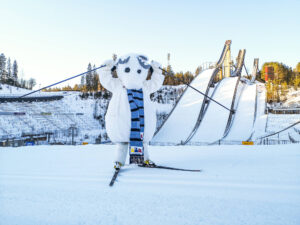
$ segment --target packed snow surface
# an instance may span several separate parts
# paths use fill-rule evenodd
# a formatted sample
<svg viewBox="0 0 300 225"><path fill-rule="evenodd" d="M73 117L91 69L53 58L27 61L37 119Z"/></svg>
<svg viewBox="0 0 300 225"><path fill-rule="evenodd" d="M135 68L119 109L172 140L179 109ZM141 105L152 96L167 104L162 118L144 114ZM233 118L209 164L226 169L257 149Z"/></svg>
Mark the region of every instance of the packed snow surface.
<svg viewBox="0 0 300 225"><path fill-rule="evenodd" d="M210 102L206 113L203 120L200 125L197 131L193 137L190 142L194 143L197 142L213 142L219 140L223 137L230 112L228 110L213 102ZM222 80L217 88L216 92L213 96L213 99L218 102L230 109L232 102L233 97L236 84L238 80L238 77L232 77L228 78L225 78Z"/></svg>
<svg viewBox="0 0 300 225"><path fill-rule="evenodd" d="M242 140L246 141L250 138L253 131L254 119L255 119L256 89L256 85L247 85L243 91L240 99L238 105L232 126L229 133L226 137L227 140Z"/></svg>
<svg viewBox="0 0 300 225"><path fill-rule="evenodd" d="M90 145L86 146L40 146L0 149L0 225L8 225L73 224L131 225L135 224L152 225L169 224L242 225L296 225L300 224L300 145L254 146L174 146L170 147L150 146L150 152L153 160L158 164L169 166L204 170L198 173L142 168L134 166L125 166L113 187L108 186L110 180L113 173L113 145Z"/></svg>
<svg viewBox="0 0 300 225"><path fill-rule="evenodd" d="M172 113L166 121L163 126L155 136L152 140L152 142L165 142L180 143L181 141L185 141L193 129L198 118L203 101L204 96L200 94L188 86L187 89L175 107ZM215 69L208 69L199 74L192 82L191 85L192 86L203 93L205 93L209 83L211 77Z"/></svg>
<svg viewBox="0 0 300 225"><path fill-rule="evenodd" d="M258 82L256 83L257 87L257 107L256 112L255 121L253 129L254 133L253 132L252 140L255 140L256 138L261 136L265 134L266 125L267 119L267 114L265 114L266 104L266 92L264 84Z"/></svg>

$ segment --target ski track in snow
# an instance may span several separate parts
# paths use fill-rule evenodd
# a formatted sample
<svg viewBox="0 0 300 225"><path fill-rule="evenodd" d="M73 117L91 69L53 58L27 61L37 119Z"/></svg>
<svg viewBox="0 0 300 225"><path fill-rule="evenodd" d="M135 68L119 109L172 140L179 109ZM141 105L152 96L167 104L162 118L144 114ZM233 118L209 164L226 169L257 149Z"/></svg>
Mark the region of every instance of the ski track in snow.
<svg viewBox="0 0 300 225"><path fill-rule="evenodd" d="M212 225L216 224L225 225L255 224L270 225L277 224L292 225L300 224L300 156L299 145L259 146L175 146L169 147L150 146L150 153L153 160L158 164L169 166L204 170L198 173L141 168L134 165L127 165L120 173L113 187L107 186L113 174L113 153L115 146L111 145L89 145L87 146L41 146L14 148L0 148L0 225L71 224L145 224L207 224Z"/></svg>

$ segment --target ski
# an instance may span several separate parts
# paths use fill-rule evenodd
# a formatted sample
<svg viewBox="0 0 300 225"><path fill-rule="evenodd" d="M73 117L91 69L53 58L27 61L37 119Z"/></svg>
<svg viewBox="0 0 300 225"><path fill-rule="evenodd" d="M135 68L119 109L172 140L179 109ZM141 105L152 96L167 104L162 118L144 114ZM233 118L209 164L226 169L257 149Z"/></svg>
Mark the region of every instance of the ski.
<svg viewBox="0 0 300 225"><path fill-rule="evenodd" d="M137 166L140 166L138 167L150 168L163 169L176 170L181 171L196 172L201 172L201 170L187 169L179 168L171 167L156 165L150 165L142 164Z"/></svg>
<svg viewBox="0 0 300 225"><path fill-rule="evenodd" d="M109 186L113 186L116 179L120 171L120 169L116 169L109 185Z"/></svg>

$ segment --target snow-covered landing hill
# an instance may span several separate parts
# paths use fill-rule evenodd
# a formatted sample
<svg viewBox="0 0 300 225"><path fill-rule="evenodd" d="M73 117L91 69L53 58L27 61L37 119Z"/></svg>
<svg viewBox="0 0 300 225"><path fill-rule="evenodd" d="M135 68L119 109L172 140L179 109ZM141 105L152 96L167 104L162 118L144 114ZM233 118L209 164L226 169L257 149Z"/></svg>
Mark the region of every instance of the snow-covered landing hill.
<svg viewBox="0 0 300 225"><path fill-rule="evenodd" d="M43 146L0 149L0 225L20 224L24 225L57 224L114 225L163 225L189 224L207 225L300 225L300 156L299 145L259 146L214 146L194 147L190 146L164 147L150 147L150 153L154 161L158 164L188 168L198 168L204 171L197 173L141 168L134 166L126 166L119 176L115 185L111 188L108 184L113 172L113 145L90 145L86 146Z"/></svg>

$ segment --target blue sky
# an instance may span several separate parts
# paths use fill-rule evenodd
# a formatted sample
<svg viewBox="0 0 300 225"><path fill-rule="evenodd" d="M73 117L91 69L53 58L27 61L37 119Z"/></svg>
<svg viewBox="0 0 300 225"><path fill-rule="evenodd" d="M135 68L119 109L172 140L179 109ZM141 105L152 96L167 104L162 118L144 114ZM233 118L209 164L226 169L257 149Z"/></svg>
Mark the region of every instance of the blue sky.
<svg viewBox="0 0 300 225"><path fill-rule="evenodd" d="M300 61L300 0L270 1L201 1L191 0L179 1L175 0L171 1L139 1L135 0L121 1L116 0L108 1L93 0L77 1L58 1L0 0L0 52L17 60L25 78L33 77L37 79L38 84L45 85L76 74L86 70L88 62L99 65L105 60L111 58L113 53L120 55L132 52L142 53L164 65L167 63L167 53L171 53L171 64L176 72L189 70L194 72L197 66L208 61L217 61L226 39L232 39L232 54L235 59L239 49L246 48L246 65L251 71L254 58L258 57L261 64L266 61L279 61L293 67Z"/></svg>

